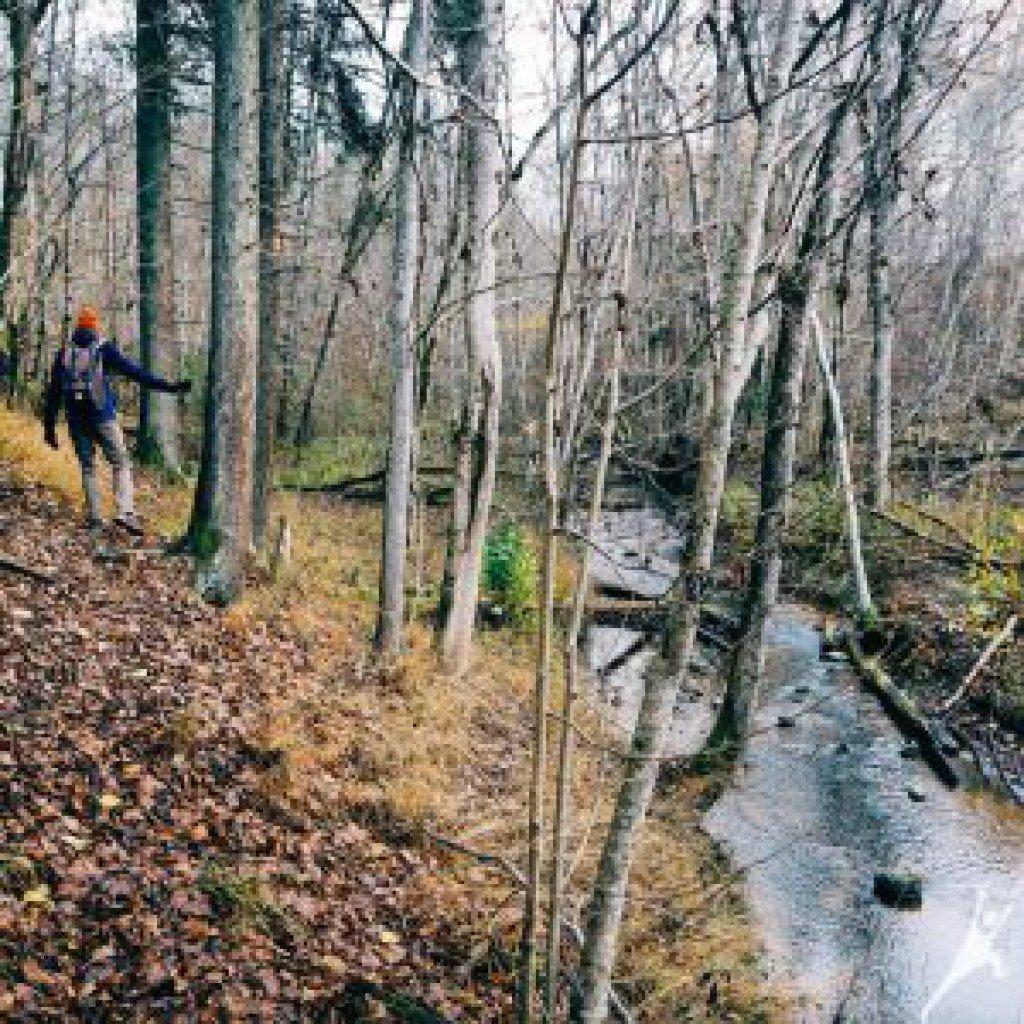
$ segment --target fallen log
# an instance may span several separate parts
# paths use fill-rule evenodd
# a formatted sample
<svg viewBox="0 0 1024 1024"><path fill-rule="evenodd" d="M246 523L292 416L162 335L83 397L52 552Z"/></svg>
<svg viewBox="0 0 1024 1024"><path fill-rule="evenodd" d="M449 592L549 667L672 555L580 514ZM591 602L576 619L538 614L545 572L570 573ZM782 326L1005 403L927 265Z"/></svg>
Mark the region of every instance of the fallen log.
<svg viewBox="0 0 1024 1024"><path fill-rule="evenodd" d="M944 560L960 565L984 565L1000 569L1017 569L1024 568L1024 564L1019 560L1011 560L992 555L987 555L979 551L959 546L921 531L885 511L868 506L860 506L866 513L894 528L905 536L922 542L936 549Z"/></svg>
<svg viewBox="0 0 1024 1024"><path fill-rule="evenodd" d="M56 574L51 570L40 569L6 555L0 554L0 569L29 578L42 583L52 583Z"/></svg>
<svg viewBox="0 0 1024 1024"><path fill-rule="evenodd" d="M931 724L912 699L894 683L876 658L865 656L854 636L846 635L846 649L851 661L856 668L865 687L877 697L883 708L903 735L917 743L923 759L947 788L956 788L974 781L961 761L952 759L943 749L938 727Z"/></svg>
<svg viewBox="0 0 1024 1024"><path fill-rule="evenodd" d="M666 622L667 610L663 602L653 599L620 600L608 599L597 599L587 605L587 621L592 625L618 627L642 633L647 637L652 637L662 630ZM733 645L730 640L712 627L727 627L727 631L731 636L735 624L719 610L712 607L703 607L701 613L702 624L698 627L698 639L721 651L730 651Z"/></svg>
<svg viewBox="0 0 1024 1024"><path fill-rule="evenodd" d="M921 472L926 472L933 468L945 470L962 470L989 462L1003 462L1024 459L1024 448L1015 447L989 452L975 452L946 454L934 458L928 454L917 454L905 457L900 461L901 468Z"/></svg>

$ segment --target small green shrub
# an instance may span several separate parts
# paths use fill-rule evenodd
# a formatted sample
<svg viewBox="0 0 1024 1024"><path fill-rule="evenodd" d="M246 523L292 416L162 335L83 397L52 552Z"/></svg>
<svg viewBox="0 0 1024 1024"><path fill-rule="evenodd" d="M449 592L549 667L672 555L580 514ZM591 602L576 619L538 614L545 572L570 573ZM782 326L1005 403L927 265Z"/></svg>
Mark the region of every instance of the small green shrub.
<svg viewBox="0 0 1024 1024"><path fill-rule="evenodd" d="M484 584L491 596L500 602L517 621L524 621L535 608L538 573L537 559L523 530L517 524L511 523L503 526L491 535L486 542L483 559Z"/></svg>
<svg viewBox="0 0 1024 1024"><path fill-rule="evenodd" d="M720 523L723 533L723 538L745 551L753 547L759 506L759 500L756 491L746 482L733 480L727 484L722 497L720 513Z"/></svg>

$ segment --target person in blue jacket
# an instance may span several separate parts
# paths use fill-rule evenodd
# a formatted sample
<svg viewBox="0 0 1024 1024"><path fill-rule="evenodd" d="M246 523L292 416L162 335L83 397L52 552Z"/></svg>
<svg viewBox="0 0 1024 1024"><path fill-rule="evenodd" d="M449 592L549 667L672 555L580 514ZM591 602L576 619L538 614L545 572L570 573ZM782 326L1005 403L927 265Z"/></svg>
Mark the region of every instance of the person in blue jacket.
<svg viewBox="0 0 1024 1024"><path fill-rule="evenodd" d="M44 413L45 441L56 450L59 445L56 430L57 418L62 405L66 411L71 440L81 468L89 525L93 529L103 526L102 507L95 471L95 447L100 446L113 472L116 507L115 523L135 535L141 535L142 529L135 511L131 461L117 416L117 400L110 381L110 373L117 373L151 389L169 393L186 393L191 387L190 381L170 382L152 374L126 356L100 333L99 315L94 307L86 306L80 310L70 344L62 347L55 357L50 376Z"/></svg>

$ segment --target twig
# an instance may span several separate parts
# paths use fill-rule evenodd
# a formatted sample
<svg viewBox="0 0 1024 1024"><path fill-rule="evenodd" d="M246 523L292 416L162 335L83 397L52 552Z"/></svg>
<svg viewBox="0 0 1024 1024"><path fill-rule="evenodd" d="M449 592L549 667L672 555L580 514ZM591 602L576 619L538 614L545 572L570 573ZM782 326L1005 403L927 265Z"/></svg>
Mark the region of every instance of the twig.
<svg viewBox="0 0 1024 1024"><path fill-rule="evenodd" d="M1019 619L1019 615L1015 613L1010 616L1002 628L990 641L963 681L954 693L939 709L942 714L947 713L954 705L960 701L1002 644L1008 640L1015 632Z"/></svg>
<svg viewBox="0 0 1024 1024"><path fill-rule="evenodd" d="M957 564L975 564L986 565L1000 569L1017 569L1022 567L1021 561L1004 559L998 556L989 555L956 545L916 529L898 518L882 510L866 506L861 506L867 513L891 526L910 538L919 540L936 548L941 555L956 560Z"/></svg>
<svg viewBox="0 0 1024 1024"><path fill-rule="evenodd" d="M490 853L473 848L455 839L444 836L429 829L425 829L426 836L438 845L471 858L482 864L496 868L523 889L526 885L526 875L508 858L503 855ZM623 1001L620 995L613 989L609 998L609 1007L621 1024L634 1024L634 1019L630 1010ZM563 927L576 945L582 948L584 939L582 929L573 921L563 915L562 922Z"/></svg>
<svg viewBox="0 0 1024 1024"><path fill-rule="evenodd" d="M38 582L47 583L53 582L55 575L53 571L38 569L11 557L0 554L0 568L18 574L25 576Z"/></svg>

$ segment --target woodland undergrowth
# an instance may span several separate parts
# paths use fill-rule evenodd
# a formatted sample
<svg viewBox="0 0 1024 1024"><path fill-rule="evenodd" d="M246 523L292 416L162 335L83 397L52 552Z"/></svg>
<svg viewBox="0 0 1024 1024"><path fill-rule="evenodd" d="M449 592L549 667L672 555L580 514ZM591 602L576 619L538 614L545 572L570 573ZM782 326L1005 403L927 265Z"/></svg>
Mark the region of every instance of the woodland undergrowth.
<svg viewBox="0 0 1024 1024"><path fill-rule="evenodd" d="M103 1011L105 1020L134 1020L138 1012L172 1011L185 1021L263 1013L270 1019L314 1020L359 992L366 1012L403 1019L396 990L450 1019L506 1020L511 1012L520 893L504 867L518 865L525 846L525 803L533 647L528 625L484 632L472 671L458 680L439 670L432 643L429 594L418 605L406 656L384 661L371 655L380 508L317 496L281 494L275 509L294 529L293 560L276 574L254 565L245 599L226 612L202 605L194 595L188 562L156 553L156 538L122 558L101 559L82 525L77 472L67 440L57 453L42 445L37 421L18 410L0 409L1 550L59 574L52 587L9 576L0 579L0 617L14 624L2 647L0 752L7 781L0 826L0 1008L16 1019ZM689 779L660 798L642 843L617 986L642 1021L767 1021L784 1019L785 994L765 991L737 871L698 826L709 782ZM592 708L580 721L570 912L579 920L604 824L610 814L623 738ZM188 486L147 478L140 482L140 506L153 532L172 537L188 519ZM443 521L434 511L425 531L426 578L438 578Z"/></svg>

